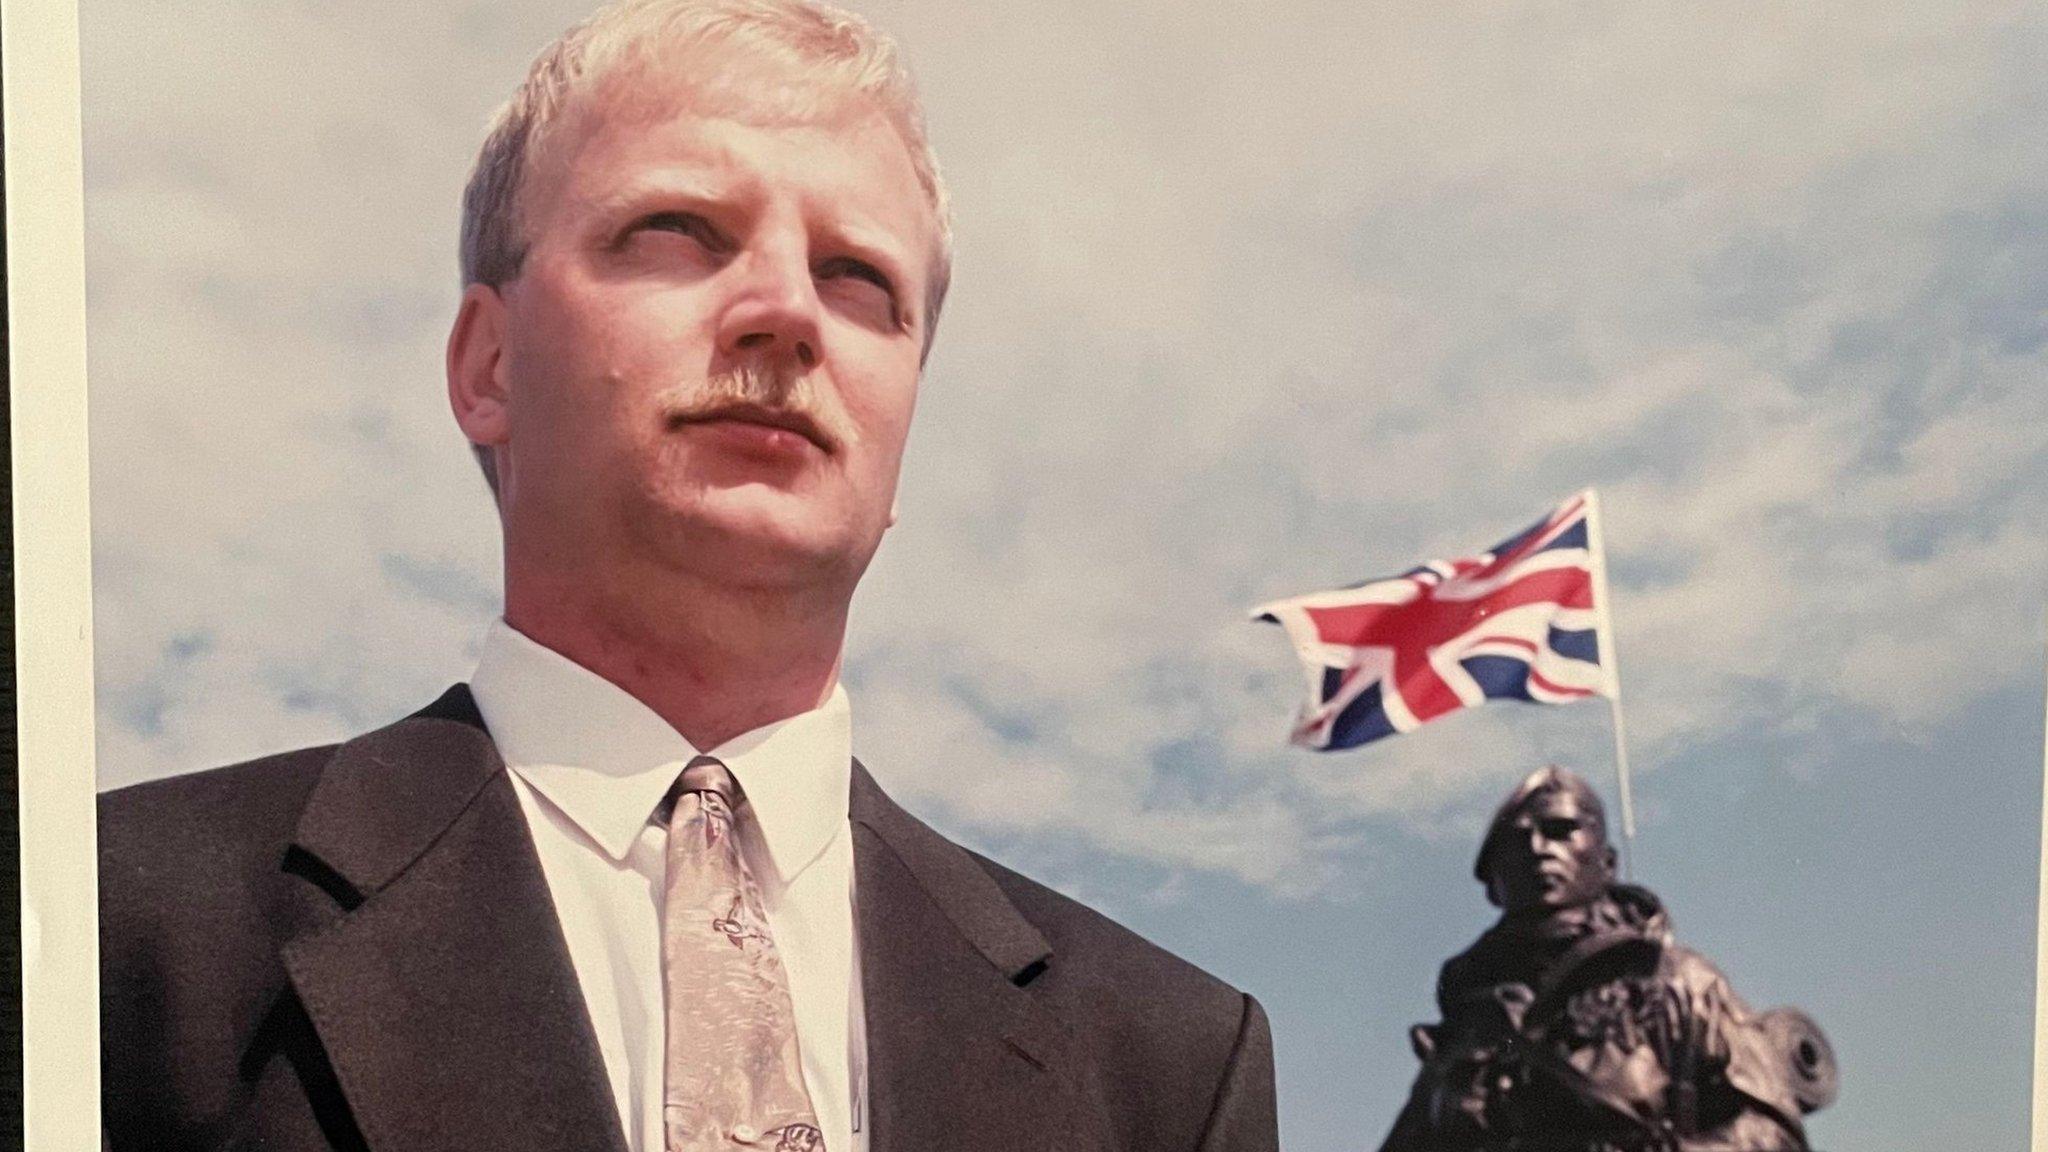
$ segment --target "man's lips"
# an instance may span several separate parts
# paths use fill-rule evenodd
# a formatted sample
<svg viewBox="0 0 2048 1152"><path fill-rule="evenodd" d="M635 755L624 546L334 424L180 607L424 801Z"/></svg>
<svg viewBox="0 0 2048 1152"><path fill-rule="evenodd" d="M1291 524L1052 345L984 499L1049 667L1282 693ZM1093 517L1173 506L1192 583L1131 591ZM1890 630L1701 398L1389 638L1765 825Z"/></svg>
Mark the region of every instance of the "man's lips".
<svg viewBox="0 0 2048 1152"><path fill-rule="evenodd" d="M833 452L833 443L815 421L802 412L742 402L722 405L708 410L680 415L671 419L674 426L731 422L781 429L801 436L821 451L828 453Z"/></svg>

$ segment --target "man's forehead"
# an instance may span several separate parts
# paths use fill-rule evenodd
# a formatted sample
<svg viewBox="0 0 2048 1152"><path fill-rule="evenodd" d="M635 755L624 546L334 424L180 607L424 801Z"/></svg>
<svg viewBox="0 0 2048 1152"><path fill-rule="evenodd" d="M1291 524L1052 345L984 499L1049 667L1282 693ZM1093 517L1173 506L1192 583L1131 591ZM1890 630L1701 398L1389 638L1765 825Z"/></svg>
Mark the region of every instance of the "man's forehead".
<svg viewBox="0 0 2048 1152"><path fill-rule="evenodd" d="M699 159L746 160L747 151L721 148L713 139L720 124L774 133L786 130L855 143L856 150L876 163L859 166L871 172L881 168L902 180L907 198L923 209L926 199L907 140L879 103L857 92L801 93L777 78L704 78L663 73L637 81L623 75L580 97L566 112L547 147L540 183L573 183L579 160L597 149L638 148L651 138L689 140Z"/></svg>
<svg viewBox="0 0 2048 1152"><path fill-rule="evenodd" d="M758 45L692 44L658 50L617 63L579 92L573 103L570 119L587 118L616 126L667 120L682 114L732 120L758 127L839 126L883 111L872 96L849 87L845 79L830 68L797 60Z"/></svg>
<svg viewBox="0 0 2048 1152"><path fill-rule="evenodd" d="M660 107L645 103L628 110L599 109L573 126L576 136L559 152L569 177L588 175L581 165L601 156L609 163L622 159L633 170L697 165L713 168L771 168L794 153L804 154L791 173L824 179L856 173L867 178L900 179L911 199L923 197L907 150L899 146L896 133L878 111L821 118L729 116L685 99ZM635 178L624 170L610 172L606 179Z"/></svg>
<svg viewBox="0 0 2048 1152"><path fill-rule="evenodd" d="M760 166L813 187L845 225L867 233L879 227L917 250L936 246L939 225L903 134L877 103L856 93L804 106L770 90L757 102L738 90L706 93L692 80L664 76L655 86L620 85L611 93L596 92L570 109L532 171L521 208L526 228L544 228L558 206L573 203L602 211L647 190L679 184L707 193L715 192ZM829 154L802 155L816 141L828 142ZM634 156L622 166L603 156ZM922 263L912 250L904 257ZM887 190L880 200L868 193Z"/></svg>

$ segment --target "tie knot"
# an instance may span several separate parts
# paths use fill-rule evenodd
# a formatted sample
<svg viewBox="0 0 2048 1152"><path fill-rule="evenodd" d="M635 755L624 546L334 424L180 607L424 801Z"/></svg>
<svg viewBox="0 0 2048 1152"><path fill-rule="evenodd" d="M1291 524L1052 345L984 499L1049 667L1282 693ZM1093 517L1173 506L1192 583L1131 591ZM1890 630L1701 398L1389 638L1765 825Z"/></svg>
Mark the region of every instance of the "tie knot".
<svg viewBox="0 0 2048 1152"><path fill-rule="evenodd" d="M701 754L691 761L680 776L676 789L677 795L694 792L710 792L718 794L731 807L737 808L741 794L738 784L726 766L715 758Z"/></svg>

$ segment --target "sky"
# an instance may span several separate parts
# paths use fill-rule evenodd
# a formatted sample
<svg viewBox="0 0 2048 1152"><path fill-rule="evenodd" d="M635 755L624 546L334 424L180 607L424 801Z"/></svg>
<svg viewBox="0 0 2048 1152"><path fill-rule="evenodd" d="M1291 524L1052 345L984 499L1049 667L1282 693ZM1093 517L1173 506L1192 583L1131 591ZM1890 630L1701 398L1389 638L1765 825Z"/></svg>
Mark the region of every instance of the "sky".
<svg viewBox="0 0 2048 1152"><path fill-rule="evenodd" d="M1753 1006L1799 1005L1828 1030L1842 1068L1841 1099L1809 1126L1822 1149L2021 1148L2027 1131L2048 597L2048 263L2048 13L2014 4L1062 3L997 5L877 0L857 7L899 38L918 77L955 212L958 261L905 465L901 514L857 597L846 671L859 754L896 798L960 840L1082 898L1262 999L1274 1024L1284 1147L1309 1152L1376 1147L1415 1074L1405 1029L1432 1018L1435 968L1491 922L1470 861L1492 807L1527 771L1552 760L1581 768L1615 802L1607 709L1492 705L1356 751L1318 755L1284 744L1302 678L1280 629L1247 619L1253 604L1478 551L1589 485L1602 495L1638 820L1632 875L1665 897L1681 940L1713 958ZM495 516L445 401L441 351L457 298L457 201L487 118L543 43L585 11L579 3L311 3L81 3L99 787L106 788L354 734L404 715L467 674L500 598Z"/></svg>

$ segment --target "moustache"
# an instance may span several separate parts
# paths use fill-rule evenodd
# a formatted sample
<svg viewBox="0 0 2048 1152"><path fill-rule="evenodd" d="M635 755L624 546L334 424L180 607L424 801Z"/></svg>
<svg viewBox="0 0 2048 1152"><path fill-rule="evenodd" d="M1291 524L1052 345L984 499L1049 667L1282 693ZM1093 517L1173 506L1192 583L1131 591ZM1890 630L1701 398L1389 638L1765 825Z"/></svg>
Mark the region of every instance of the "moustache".
<svg viewBox="0 0 2048 1152"><path fill-rule="evenodd" d="M747 407L785 415L815 431L828 449L850 439L845 420L836 407L824 401L813 377L792 367L752 361L709 376L699 383L676 385L657 394L656 404L669 428L716 417L728 409Z"/></svg>

